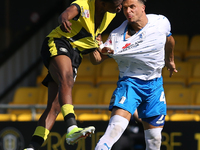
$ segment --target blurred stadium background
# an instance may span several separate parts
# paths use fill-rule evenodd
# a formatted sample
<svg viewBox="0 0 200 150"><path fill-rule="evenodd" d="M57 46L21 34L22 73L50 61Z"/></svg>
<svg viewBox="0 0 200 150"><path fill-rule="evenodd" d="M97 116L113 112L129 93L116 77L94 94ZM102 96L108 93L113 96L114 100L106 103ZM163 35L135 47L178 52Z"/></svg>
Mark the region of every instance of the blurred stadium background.
<svg viewBox="0 0 200 150"><path fill-rule="evenodd" d="M31 123L33 128L45 107L47 99L47 89L40 84L47 72L42 63L40 56L40 49L44 38L50 31L58 25L57 19L59 15L73 0L36 0L32 1L18 0L1 0L0 9L0 89L0 135L4 134L4 127L11 126L16 128L22 132L21 126ZM200 149L198 142L200 138L199 134L200 130L196 128L196 130L192 129L190 133L185 133L192 124L197 128L200 120L200 14L199 10L200 0L185 1L187 0L147 0L146 7L147 14L150 13L163 14L171 21L172 30L171 30L176 42L175 49L175 60L178 71L171 79L165 67L163 70L163 74L165 93L168 106L168 114L166 117L166 123L163 136L164 138L162 150L177 150ZM117 65L113 60L109 60L97 66L93 66L89 61L86 54L78 71L78 76L73 91L73 96L77 117L79 123L88 122L95 124L100 121L102 124L108 121L110 114L107 109L111 95L116 86L118 75ZM120 25L125 18L121 11L112 22L102 36L104 41L112 30ZM185 134L192 135L191 142L183 142ZM28 142L28 136L34 132L30 130L27 136L22 135ZM178 136L177 140L182 142L174 142L173 136ZM58 117L58 122L63 120L61 113ZM141 145L133 148L138 149L144 149ZM1 135L0 142L0 149L3 144ZM77 149L80 149L84 147L82 142L82 147L79 145ZM105 128L99 130L104 133ZM51 146L47 147L44 147L51 150ZM141 129L141 125L136 125ZM55 128L55 132L60 132ZM64 149L61 145L59 149ZM174 127L180 126L179 129Z"/></svg>

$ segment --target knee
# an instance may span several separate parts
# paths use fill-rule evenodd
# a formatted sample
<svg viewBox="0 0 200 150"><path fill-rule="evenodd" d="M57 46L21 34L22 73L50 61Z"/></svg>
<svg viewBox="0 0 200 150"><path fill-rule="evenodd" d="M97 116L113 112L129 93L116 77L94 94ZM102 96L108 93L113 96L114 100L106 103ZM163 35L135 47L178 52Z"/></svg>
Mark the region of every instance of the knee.
<svg viewBox="0 0 200 150"><path fill-rule="evenodd" d="M161 142L162 138L161 134L162 128L155 128L151 129L145 130L145 138L146 146L146 150L160 150Z"/></svg>

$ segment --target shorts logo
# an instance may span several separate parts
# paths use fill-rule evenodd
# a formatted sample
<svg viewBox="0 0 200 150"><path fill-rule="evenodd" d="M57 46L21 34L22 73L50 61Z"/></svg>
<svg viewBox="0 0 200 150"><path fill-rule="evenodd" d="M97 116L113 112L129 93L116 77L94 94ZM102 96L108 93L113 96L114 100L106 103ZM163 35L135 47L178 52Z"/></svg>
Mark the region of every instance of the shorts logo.
<svg viewBox="0 0 200 150"><path fill-rule="evenodd" d="M12 127L8 127L4 129L0 132L0 149L3 150L15 150L22 149L24 146L24 139L20 132L16 129Z"/></svg>
<svg viewBox="0 0 200 150"><path fill-rule="evenodd" d="M69 51L65 48L62 48L62 47L58 49L62 52L68 53L67 52Z"/></svg>
<svg viewBox="0 0 200 150"><path fill-rule="evenodd" d="M119 102L120 104L124 104L124 103L126 99L126 97L122 96Z"/></svg>

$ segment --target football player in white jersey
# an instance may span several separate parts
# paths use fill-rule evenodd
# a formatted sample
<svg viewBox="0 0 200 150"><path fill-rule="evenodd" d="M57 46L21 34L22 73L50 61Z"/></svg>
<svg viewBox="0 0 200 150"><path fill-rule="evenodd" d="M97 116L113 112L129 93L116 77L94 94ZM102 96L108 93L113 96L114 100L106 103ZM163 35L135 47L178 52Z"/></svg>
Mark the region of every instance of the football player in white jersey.
<svg viewBox="0 0 200 150"><path fill-rule="evenodd" d="M177 72L174 61L174 56L173 51L175 43L174 39L171 35L171 27L170 23L166 17L162 15L148 14L145 13L145 4L146 0L123 0L123 12L127 19L117 28L111 32L109 37L105 43L101 45L99 51L95 51L89 55L93 64L98 64L106 59L110 57L114 58L118 64L120 75L119 81L117 83L117 87L113 93L110 103L109 109L112 111L111 117L105 133L100 139L95 148L95 150L106 150L110 149L123 133L129 122L131 117L137 109L139 118L141 118L144 129L146 146L146 150L160 150L161 142L161 132L164 126L166 111L166 103L161 72L163 67L166 66L169 71L169 76L172 76L173 72Z"/></svg>

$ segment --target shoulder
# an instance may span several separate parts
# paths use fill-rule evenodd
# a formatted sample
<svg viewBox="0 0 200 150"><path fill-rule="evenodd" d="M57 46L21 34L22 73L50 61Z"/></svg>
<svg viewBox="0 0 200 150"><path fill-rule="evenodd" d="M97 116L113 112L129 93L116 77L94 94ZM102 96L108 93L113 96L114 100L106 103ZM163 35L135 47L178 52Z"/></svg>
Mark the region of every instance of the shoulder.
<svg viewBox="0 0 200 150"><path fill-rule="evenodd" d="M148 14L146 15L148 19L152 21L153 20L158 20L167 19L167 20L169 19L165 16L160 14Z"/></svg>
<svg viewBox="0 0 200 150"><path fill-rule="evenodd" d="M70 4L75 4L83 7L84 5L84 7L88 6L88 0L76 0L74 1Z"/></svg>
<svg viewBox="0 0 200 150"><path fill-rule="evenodd" d="M113 30L112 33L115 33L124 32L125 29L127 25L128 21L126 19L121 25Z"/></svg>
<svg viewBox="0 0 200 150"><path fill-rule="evenodd" d="M163 15L159 14L147 14L147 17L150 23L154 23L158 25L159 24L160 25L161 24L170 25L170 23L167 17Z"/></svg>

